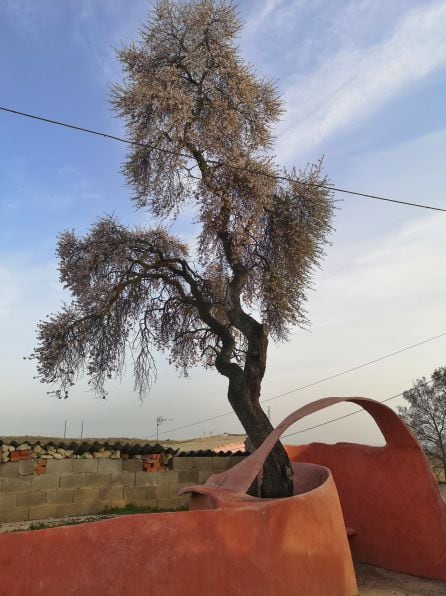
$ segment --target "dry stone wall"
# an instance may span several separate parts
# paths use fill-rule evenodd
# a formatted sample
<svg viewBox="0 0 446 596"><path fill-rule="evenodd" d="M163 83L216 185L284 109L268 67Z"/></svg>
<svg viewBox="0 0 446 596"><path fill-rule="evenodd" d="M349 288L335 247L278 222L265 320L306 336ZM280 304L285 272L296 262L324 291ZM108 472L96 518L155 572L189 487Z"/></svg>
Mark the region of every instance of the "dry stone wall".
<svg viewBox="0 0 446 596"><path fill-rule="evenodd" d="M158 509L177 508L188 503L188 496L178 496L179 489L188 485L204 483L210 475L228 469L243 459L242 456L197 457L193 456L170 456L167 465L163 465L162 455L155 455L130 459L118 458L112 457L65 459L19 459L0 463L0 523L99 513L110 507L123 507L128 504L153 507Z"/></svg>

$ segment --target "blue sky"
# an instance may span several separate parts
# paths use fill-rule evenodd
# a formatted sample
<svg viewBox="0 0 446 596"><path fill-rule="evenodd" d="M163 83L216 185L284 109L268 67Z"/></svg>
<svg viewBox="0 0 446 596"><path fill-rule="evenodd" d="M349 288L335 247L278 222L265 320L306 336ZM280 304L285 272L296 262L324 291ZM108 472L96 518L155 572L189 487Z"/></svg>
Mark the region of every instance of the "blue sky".
<svg viewBox="0 0 446 596"><path fill-rule="evenodd" d="M245 25L239 41L242 54L264 76L275 79L288 109L277 129L276 155L282 164L301 166L324 155L327 172L335 185L446 208L446 110L446 2L421 0L313 0L242 0L238 6ZM162 428L166 431L228 410L223 377L195 368L188 379L181 379L160 354L158 382L142 406L133 392L130 375L111 386L108 402L96 401L81 381L67 401L59 402L45 395L47 388L33 379L35 365L21 358L33 350L36 323L67 299L60 286L54 254L58 232L70 227L82 234L99 215L113 212L127 224L149 221L144 213L135 213L130 201L131 192L119 170L127 148L119 143L0 113L0 274L1 382L0 397L0 434L59 434L66 418L70 435L77 436L83 418L88 436L148 436L154 433L156 416L163 415L174 420ZM308 293L309 330L294 330L289 343L271 347L263 397L271 397L446 331L444 300L446 292L446 214L393 205L365 199L343 197L322 271L316 273L314 290ZM132 40L150 8L150 2L115 0L1 0L0 5L0 105L120 135L121 123L112 115L107 98L109 85L122 76L113 49ZM361 395L383 399L410 387L413 380L445 364L446 337L377 364L271 402L272 421L277 424L287 413L310 400L327 395ZM373 424L362 414L299 436L300 440L379 440ZM222 431L242 432L234 416L171 435L182 437ZM300 424L301 428L349 411L348 407L339 406ZM191 233L183 218L177 229L186 236Z"/></svg>

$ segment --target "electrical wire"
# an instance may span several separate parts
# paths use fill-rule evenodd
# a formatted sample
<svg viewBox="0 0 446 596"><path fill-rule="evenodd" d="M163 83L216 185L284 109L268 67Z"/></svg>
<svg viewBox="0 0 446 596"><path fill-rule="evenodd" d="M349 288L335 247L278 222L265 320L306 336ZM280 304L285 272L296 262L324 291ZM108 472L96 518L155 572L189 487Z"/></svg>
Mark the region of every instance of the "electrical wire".
<svg viewBox="0 0 446 596"><path fill-rule="evenodd" d="M270 398L260 400L260 403L266 403L305 389L306 389L354 371L376 363L422 345L440 338L446 336L446 332L442 332L442 333L427 339L421 341L393 352L353 367L323 378L306 385L300 386ZM160 432L159 435L163 435L192 427L201 424L219 419L231 415L235 415L234 411L231 410L221 414L194 422L186 425ZM403 394L399 394L385 400L386 402ZM156 437L156 435L150 435L148 438ZM341 417L339 419L351 415L351 414ZM323 423L328 424L329 422Z"/></svg>
<svg viewBox="0 0 446 596"><path fill-rule="evenodd" d="M327 425L340 420L365 411L364 409L359 409L347 414L329 420L325 422L290 433L282 436L281 439L285 438L311 430ZM380 403L385 403L398 397L402 396L404 392L400 393L386 399L378 402Z"/></svg>
<svg viewBox="0 0 446 596"><path fill-rule="evenodd" d="M438 335L419 342L410 346L398 350L375 359L359 365L329 376L317 381L291 390L268 399L262 400L262 403L269 402L292 393L308 388L325 381L331 380L340 376L368 366L404 352L429 342L442 337L446 335L446 331Z"/></svg>
<svg viewBox="0 0 446 596"><path fill-rule="evenodd" d="M308 183L288 177L240 166L225 164L230 169L241 171L263 176L268 178L286 181L293 183L299 183L305 186L324 189L335 192L398 204L442 212L446 212L446 209L430 205L400 200L372 194L360 192L333 186L316 183ZM88 128L16 110L0 106L1 111L55 125L98 136L131 145L138 146L168 154L183 157L190 159L190 155L149 144L135 141L118 136ZM209 159L209 163L220 166L224 164L220 162Z"/></svg>
<svg viewBox="0 0 446 596"><path fill-rule="evenodd" d="M290 433L282 436L282 439L309 431L332 423L341 420L359 413L365 412L367 411L361 408L352 412L336 418L331 419L325 422ZM383 400L378 400L378 403L385 403L389 401L403 396L405 392L401 392L397 394ZM425 386L431 383L433 381L428 381L419 384Z"/></svg>

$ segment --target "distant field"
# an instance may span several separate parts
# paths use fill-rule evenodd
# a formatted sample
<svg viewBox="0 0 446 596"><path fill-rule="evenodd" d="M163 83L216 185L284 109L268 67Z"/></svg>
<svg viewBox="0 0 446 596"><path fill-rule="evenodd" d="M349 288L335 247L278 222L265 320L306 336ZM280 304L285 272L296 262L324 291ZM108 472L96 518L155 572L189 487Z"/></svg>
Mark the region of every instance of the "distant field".
<svg viewBox="0 0 446 596"><path fill-rule="evenodd" d="M181 440L166 440L160 439L159 443L164 446L186 451L211 449L217 447L225 445L243 443L247 435L233 435L225 434ZM79 444L85 441L103 443L107 442L111 444L116 443L129 444L133 445L146 443L155 444L157 439L152 439L121 437L107 437L93 438L89 437L81 438L71 438L22 435L24 436L0 436L0 440L6 443L13 441L20 443L31 442L38 442L47 443L51 441L58 443L62 442L67 443L75 442Z"/></svg>

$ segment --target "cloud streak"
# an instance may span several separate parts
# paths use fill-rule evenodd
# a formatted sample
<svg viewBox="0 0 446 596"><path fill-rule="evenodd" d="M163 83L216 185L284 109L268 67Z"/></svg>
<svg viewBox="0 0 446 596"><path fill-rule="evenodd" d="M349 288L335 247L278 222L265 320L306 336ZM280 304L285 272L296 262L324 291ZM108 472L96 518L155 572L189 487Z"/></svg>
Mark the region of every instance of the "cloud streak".
<svg viewBox="0 0 446 596"><path fill-rule="evenodd" d="M342 49L326 61L312 74L299 76L287 85L285 99L288 112L278 131L277 153L280 159L286 161L318 145L335 133L357 124L383 106L386 102L446 64L446 3L442 1L423 6L409 12L398 22L391 35L379 43L363 48Z"/></svg>

